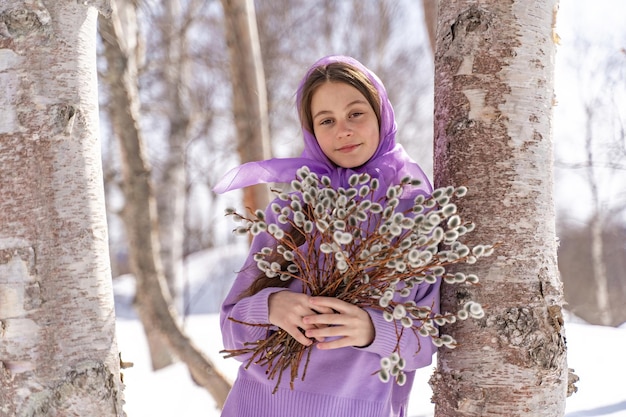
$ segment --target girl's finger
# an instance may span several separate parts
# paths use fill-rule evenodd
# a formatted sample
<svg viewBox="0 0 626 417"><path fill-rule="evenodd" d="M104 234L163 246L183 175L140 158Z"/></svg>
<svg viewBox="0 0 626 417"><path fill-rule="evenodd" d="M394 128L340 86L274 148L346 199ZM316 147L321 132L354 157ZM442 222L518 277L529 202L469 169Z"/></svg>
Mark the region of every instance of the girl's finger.
<svg viewBox="0 0 626 417"><path fill-rule="evenodd" d="M308 346L312 344L312 341L297 327L293 328L288 329L290 330L284 329L282 329L291 335L297 341L303 345Z"/></svg>
<svg viewBox="0 0 626 417"><path fill-rule="evenodd" d="M354 308L359 308L352 304L333 297L311 297L308 302L313 306L310 308L317 310L321 308L325 308L327 310L324 312L332 312L336 311L342 313L346 312Z"/></svg>
<svg viewBox="0 0 626 417"><path fill-rule="evenodd" d="M331 325L336 325L343 324L344 318L339 314L332 313L330 314L319 314L307 316L303 317L303 323L308 324L314 325L318 327L325 327Z"/></svg>

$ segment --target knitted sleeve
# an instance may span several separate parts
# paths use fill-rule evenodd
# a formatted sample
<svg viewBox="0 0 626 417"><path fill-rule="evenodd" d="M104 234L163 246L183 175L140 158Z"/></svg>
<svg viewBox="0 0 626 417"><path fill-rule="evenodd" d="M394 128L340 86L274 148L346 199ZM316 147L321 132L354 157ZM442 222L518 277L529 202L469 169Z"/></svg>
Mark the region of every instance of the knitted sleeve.
<svg viewBox="0 0 626 417"><path fill-rule="evenodd" d="M251 296L240 297L259 275L260 271L254 259L254 254L260 251L263 247L275 245L273 238L266 233L261 233L254 237L248 256L222 304L220 314L220 322L223 342L225 349L230 350L243 348L245 342L252 342L267 337L267 331L275 328L264 325L269 325L268 310L268 299L271 294L285 289L277 287L266 288ZM269 208L266 212L266 220L273 222L275 217ZM249 358L246 354L234 357L242 362ZM253 326L255 324L259 324L265 326ZM241 324L246 323L251 325Z"/></svg>

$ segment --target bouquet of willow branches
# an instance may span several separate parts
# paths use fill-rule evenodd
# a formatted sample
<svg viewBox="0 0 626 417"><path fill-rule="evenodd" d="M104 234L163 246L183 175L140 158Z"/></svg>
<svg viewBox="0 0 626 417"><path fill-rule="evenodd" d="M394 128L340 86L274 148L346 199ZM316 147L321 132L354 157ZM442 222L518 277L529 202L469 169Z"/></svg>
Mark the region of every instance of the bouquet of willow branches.
<svg viewBox="0 0 626 417"><path fill-rule="evenodd" d="M471 248L457 240L474 229L474 225L461 219L452 200L465 195L466 187L448 187L436 189L430 196L418 195L408 208L399 198L404 189L419 185L419 181L407 178L387 189L384 196L373 202L380 181L365 174L355 174L349 180L350 188L332 189L329 177L319 177L305 166L299 169L291 185L294 191L290 193L272 189L279 199L270 208L276 215L277 223L266 222L265 212L259 210L249 217L243 216L229 208L227 213L243 224L234 230L241 235L268 233L276 243L270 246L253 255L258 267L268 277L288 281L294 279L301 281L303 292L313 296L335 297L363 308L379 310L387 321L395 325L398 342L406 330L417 336L430 336L436 346L456 347L456 341L447 334L439 335L438 326L472 317L481 318L484 314L481 305L470 301L457 313L434 314L431 306L419 306L409 298L412 288L424 282L434 284L438 278L452 284L478 284L478 276L471 274L445 272L448 265L460 263L474 264L479 257L488 256L493 252L493 246L477 245ZM277 377L276 391L284 371L290 368L291 388L296 378L304 379L312 345L304 346L287 333L270 325L240 323L244 325L268 327L266 339L247 342L242 349L222 351L229 357L248 354L247 366L253 363L266 367L269 380ZM382 359L378 373L380 379L385 382L393 378L399 384L405 384L404 363L398 343L393 353ZM307 355L302 375L298 375L299 365ZM304 237L306 245L299 242L295 235Z"/></svg>

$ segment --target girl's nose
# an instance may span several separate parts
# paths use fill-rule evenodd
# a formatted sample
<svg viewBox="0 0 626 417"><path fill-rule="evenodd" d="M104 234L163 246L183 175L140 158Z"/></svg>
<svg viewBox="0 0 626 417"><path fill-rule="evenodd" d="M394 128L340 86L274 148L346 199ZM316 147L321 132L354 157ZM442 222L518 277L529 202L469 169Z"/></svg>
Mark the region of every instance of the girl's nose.
<svg viewBox="0 0 626 417"><path fill-rule="evenodd" d="M343 122L339 122L338 131L338 138L344 138L352 136L352 130L345 121L341 121Z"/></svg>

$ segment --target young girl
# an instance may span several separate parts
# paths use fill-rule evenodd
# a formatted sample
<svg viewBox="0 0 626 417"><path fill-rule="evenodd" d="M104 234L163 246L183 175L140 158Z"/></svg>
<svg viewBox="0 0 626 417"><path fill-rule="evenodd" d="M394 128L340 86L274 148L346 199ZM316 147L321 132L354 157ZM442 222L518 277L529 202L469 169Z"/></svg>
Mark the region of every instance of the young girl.
<svg viewBox="0 0 626 417"><path fill-rule="evenodd" d="M225 349L242 349L244 343L266 338L266 328L245 325L240 323L270 324L288 333L307 347L315 341L304 380L297 380L291 390L288 375L283 379L276 393L272 393L277 380L268 380L265 367L253 364L246 369L243 364L223 409L222 417L284 417L343 416L368 417L405 416L415 370L430 364L435 349L429 338L418 338L411 332L406 332L400 341L400 349L407 362L405 369L407 381L402 387L392 381L384 384L374 373L380 368L380 359L390 355L397 345L395 325L384 320L380 311L361 308L333 297L312 297L301 292L301 282L296 279L286 282L265 277L257 267L252 255L273 242L268 234L258 234L253 241L248 258L222 305L221 324ZM380 181L383 194L389 185L397 184L406 176L422 180L421 186L404 194L403 204L411 204L416 194L429 194L432 190L422 170L395 141L396 125L393 110L383 85L376 75L356 60L343 56L330 56L317 61L305 75L297 91L297 103L304 140L304 150L300 158L276 159L245 164L228 173L215 188L218 193L262 182L289 182L295 178L296 170L305 165L320 176L329 176L334 187L348 187L348 178L355 173L367 173ZM412 290L411 297L419 305L431 307L437 313L439 302L439 285L425 283ZM275 222L276 215L266 209L267 222ZM245 362L246 356L235 356Z"/></svg>

